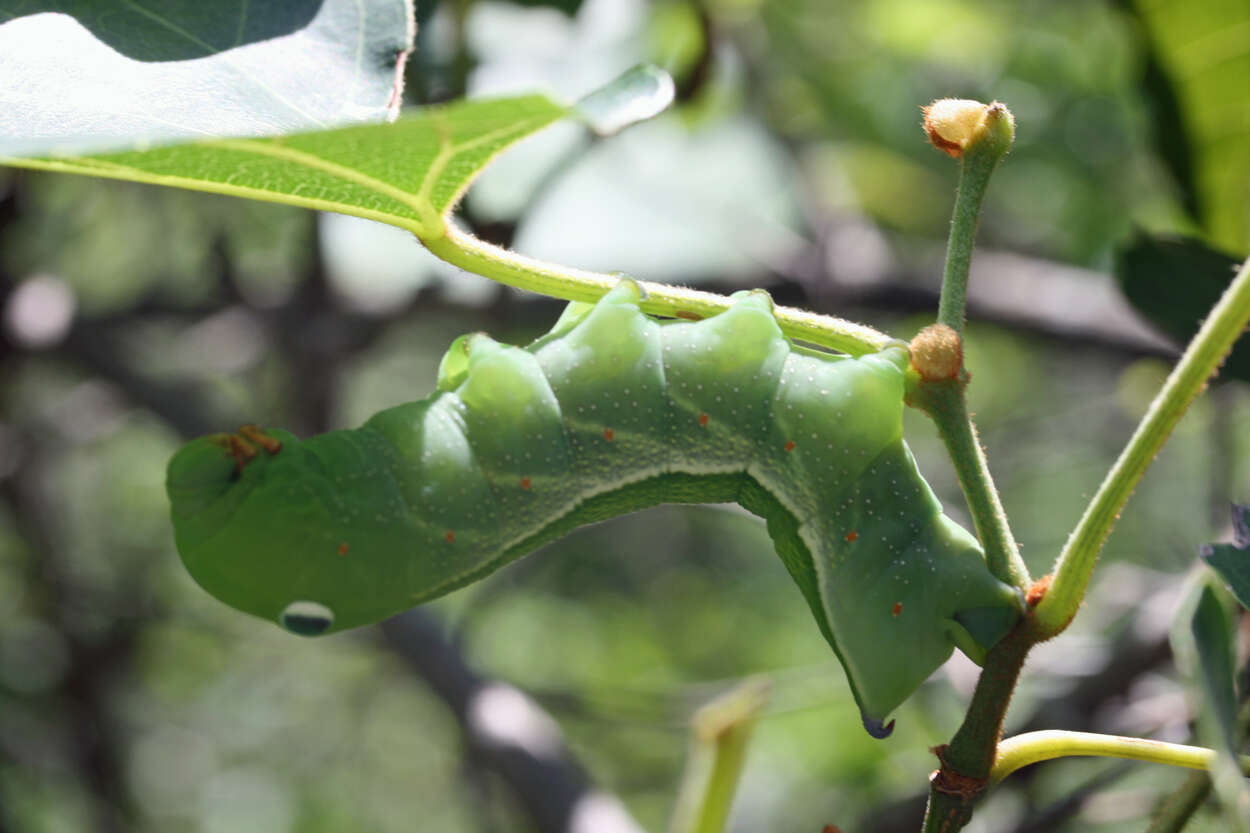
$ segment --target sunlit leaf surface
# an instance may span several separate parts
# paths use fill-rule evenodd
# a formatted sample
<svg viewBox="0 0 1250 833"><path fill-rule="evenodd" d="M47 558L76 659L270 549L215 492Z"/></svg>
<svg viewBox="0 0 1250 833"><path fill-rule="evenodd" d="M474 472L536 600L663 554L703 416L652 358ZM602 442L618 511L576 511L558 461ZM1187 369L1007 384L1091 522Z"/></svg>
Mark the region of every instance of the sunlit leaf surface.
<svg viewBox="0 0 1250 833"><path fill-rule="evenodd" d="M1159 58L1174 87L1192 147L1201 218L1213 241L1222 247L1243 250L1250 241L1250 119L1245 108L1246 93L1250 86L1250 5L1241 0L1219 0L1203 3L1178 3L1165 0L1138 0L1137 6Z"/></svg>

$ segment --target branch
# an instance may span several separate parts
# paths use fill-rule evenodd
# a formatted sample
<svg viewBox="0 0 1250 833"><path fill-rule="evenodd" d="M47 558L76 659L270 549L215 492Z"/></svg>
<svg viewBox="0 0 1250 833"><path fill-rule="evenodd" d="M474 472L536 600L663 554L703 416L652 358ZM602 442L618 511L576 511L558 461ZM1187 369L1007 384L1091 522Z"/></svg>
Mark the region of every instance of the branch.
<svg viewBox="0 0 1250 833"><path fill-rule="evenodd" d="M536 829L545 833L592 830L602 833L643 833L618 798L594 788L582 767L567 753L557 724L534 702L513 686L487 679L473 671L429 614L417 609L392 617L380 626L387 645L404 660L452 710L475 757L484 763L510 786Z"/></svg>

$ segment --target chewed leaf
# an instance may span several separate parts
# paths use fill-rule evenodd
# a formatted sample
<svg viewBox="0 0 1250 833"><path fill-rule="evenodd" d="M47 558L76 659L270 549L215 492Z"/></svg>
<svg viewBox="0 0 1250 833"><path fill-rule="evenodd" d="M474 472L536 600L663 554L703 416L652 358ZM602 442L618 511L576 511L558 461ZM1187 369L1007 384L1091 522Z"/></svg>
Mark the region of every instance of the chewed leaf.
<svg viewBox="0 0 1250 833"><path fill-rule="evenodd" d="M1234 532L1234 541L1230 543L1204 545L1200 553L1205 562L1219 575L1243 607L1250 609L1250 506L1233 504L1232 509L1232 520Z"/></svg>

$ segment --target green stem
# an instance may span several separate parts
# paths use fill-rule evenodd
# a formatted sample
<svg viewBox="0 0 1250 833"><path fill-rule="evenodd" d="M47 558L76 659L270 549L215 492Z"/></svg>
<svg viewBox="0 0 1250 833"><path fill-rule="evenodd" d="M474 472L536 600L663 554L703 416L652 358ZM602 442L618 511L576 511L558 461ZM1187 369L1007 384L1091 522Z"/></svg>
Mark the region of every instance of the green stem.
<svg viewBox="0 0 1250 833"><path fill-rule="evenodd" d="M1071 756L1111 757L1144 761L1202 770L1210 770L1217 757L1216 751L1205 748L1151 740L1063 730L1044 730L1025 733L1002 741L998 746L997 757L989 775L990 785L995 785L1020 768L1037 762ZM1241 756L1240 761L1243 772L1250 773L1250 756Z"/></svg>
<svg viewBox="0 0 1250 833"><path fill-rule="evenodd" d="M701 707L694 717L691 752L670 826L670 833L721 833L727 821L755 723L767 701L770 687L766 680L757 678L749 680L716 700Z"/></svg>
<svg viewBox="0 0 1250 833"><path fill-rule="evenodd" d="M968 412L964 392L964 383L960 380L916 381L909 391L909 403L923 410L933 419L950 456L974 522L976 533L984 548L989 569L1001 580L1024 590L1032 583L1029 572L1020 554L992 478L985 455Z"/></svg>
<svg viewBox="0 0 1250 833"><path fill-rule="evenodd" d="M1034 643L1027 618L1018 627L989 651L963 722L948 746L937 749L942 766L930 781L930 789L923 829L924 833L952 833L961 829L971 819L973 808L987 787L1002 729L1003 721L1027 653Z"/></svg>
<svg viewBox="0 0 1250 833"><path fill-rule="evenodd" d="M1141 423L1107 476L1068 540L1056 563L1053 581L1034 613L1040 637L1046 639L1060 633L1073 618L1082 600L1100 550L1134 488L1189 405L1204 388L1250 320L1250 261L1246 262L1216 305L1155 398Z"/></svg>
<svg viewBox="0 0 1250 833"><path fill-rule="evenodd" d="M432 253L455 266L517 288L573 301L594 302L619 281L620 276L574 269L538 261L479 240L448 222L440 235L428 234L420 240ZM789 337L853 355L860 355L879 351L893 340L889 336L864 325L797 309L778 306L774 311L780 327ZM732 302L725 296L661 284L639 281L648 296L641 301L644 311L657 315L701 318L710 317L726 310Z"/></svg>
<svg viewBox="0 0 1250 833"><path fill-rule="evenodd" d="M960 157L961 167L949 237L937 320L962 335L965 315L966 297L970 266L981 209L990 179L998 163L1010 148L1013 131L999 125L1010 121L1010 116L1001 104L990 105L987 128L979 139L969 144Z"/></svg>

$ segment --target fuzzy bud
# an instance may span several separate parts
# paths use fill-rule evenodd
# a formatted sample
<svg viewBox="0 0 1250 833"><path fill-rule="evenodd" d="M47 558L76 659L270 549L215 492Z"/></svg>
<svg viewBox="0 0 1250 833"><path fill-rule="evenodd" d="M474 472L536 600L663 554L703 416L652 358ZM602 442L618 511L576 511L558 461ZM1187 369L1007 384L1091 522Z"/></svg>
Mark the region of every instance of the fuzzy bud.
<svg viewBox="0 0 1250 833"><path fill-rule="evenodd" d="M958 159L972 144L989 141L1002 146L997 150L1000 155L1009 148L1014 137L1014 118L1006 106L998 102L987 104L972 100L956 99L940 99L924 108L924 128L931 144Z"/></svg>
<svg viewBox="0 0 1250 833"><path fill-rule="evenodd" d="M943 381L957 378L962 370L962 342L958 332L944 324L933 324L920 331L910 342L911 364L925 381Z"/></svg>

